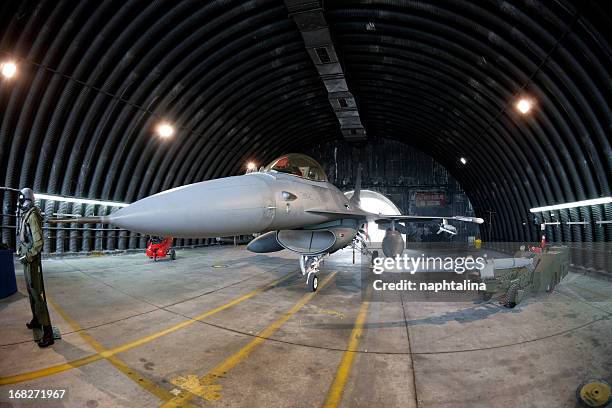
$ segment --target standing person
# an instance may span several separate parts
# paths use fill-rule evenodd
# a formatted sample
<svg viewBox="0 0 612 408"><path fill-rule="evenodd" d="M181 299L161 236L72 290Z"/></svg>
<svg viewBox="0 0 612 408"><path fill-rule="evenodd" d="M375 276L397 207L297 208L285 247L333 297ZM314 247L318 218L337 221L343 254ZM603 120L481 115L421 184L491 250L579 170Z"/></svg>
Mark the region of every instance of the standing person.
<svg viewBox="0 0 612 408"><path fill-rule="evenodd" d="M42 329L43 335L37 343L39 347L46 347L55 343L47 305L42 272L41 257L43 246L42 215L34 203L34 192L29 188L24 188L20 191L18 204L21 216L18 228L17 250L20 261L23 265L25 277L33 319L26 325L28 329Z"/></svg>

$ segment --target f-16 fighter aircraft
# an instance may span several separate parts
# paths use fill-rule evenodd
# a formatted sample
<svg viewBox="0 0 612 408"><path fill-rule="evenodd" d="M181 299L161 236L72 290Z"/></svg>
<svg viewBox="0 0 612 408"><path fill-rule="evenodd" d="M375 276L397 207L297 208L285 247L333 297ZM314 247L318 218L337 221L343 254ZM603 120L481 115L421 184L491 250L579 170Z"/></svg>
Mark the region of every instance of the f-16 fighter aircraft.
<svg viewBox="0 0 612 408"><path fill-rule="evenodd" d="M49 221L54 222L111 223L121 228L150 235L169 236L185 238L206 238L261 233L246 248L253 252L266 253L287 249L300 254L300 266L309 291L316 291L318 284L317 274L322 257L345 247L364 241L362 234L365 223L375 221L388 229L382 244L385 256L392 257L402 253L405 245L402 235L406 221L441 220L440 231L454 235L457 230L446 221L453 220L483 224L482 218L456 216L446 217L387 215L369 213L360 208L360 175L358 175L354 195L349 199L336 187L328 181L323 169L314 159L302 154L288 154L277 159L264 168L242 175L205 181L168 190L137 201L108 216L75 218Z"/></svg>

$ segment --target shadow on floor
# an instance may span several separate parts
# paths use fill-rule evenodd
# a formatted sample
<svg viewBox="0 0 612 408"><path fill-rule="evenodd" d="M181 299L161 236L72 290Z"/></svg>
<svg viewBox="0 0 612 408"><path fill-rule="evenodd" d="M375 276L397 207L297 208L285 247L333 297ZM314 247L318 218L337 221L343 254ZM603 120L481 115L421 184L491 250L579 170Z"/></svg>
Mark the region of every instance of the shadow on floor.
<svg viewBox="0 0 612 408"><path fill-rule="evenodd" d="M445 313L439 316L435 316L419 319L384 322L368 322L363 325L363 329L372 329L396 327L404 327L407 323L409 326L424 325L443 325L449 322L467 323L480 320L484 320L496 314L515 313L520 313L520 308L511 309L505 308L499 305L487 303L488 304L479 304L473 307ZM351 330L354 326L354 322L346 322L348 323L328 324L317 324L311 326L322 329L328 329Z"/></svg>
<svg viewBox="0 0 612 408"><path fill-rule="evenodd" d="M10 304L14 302L16 302L28 296L18 291L11 295L5 298L1 299L0 300L0 312Z"/></svg>

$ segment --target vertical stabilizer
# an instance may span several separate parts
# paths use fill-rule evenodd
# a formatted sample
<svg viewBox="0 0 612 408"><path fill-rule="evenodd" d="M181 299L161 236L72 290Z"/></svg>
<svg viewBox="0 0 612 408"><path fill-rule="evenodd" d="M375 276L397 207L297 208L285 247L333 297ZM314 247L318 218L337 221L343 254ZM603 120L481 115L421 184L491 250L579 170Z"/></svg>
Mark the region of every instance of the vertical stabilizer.
<svg viewBox="0 0 612 408"><path fill-rule="evenodd" d="M357 173L354 190L353 196L351 198L349 202L355 206L360 206L360 202L361 182L361 177L362 167L360 163L357 170Z"/></svg>

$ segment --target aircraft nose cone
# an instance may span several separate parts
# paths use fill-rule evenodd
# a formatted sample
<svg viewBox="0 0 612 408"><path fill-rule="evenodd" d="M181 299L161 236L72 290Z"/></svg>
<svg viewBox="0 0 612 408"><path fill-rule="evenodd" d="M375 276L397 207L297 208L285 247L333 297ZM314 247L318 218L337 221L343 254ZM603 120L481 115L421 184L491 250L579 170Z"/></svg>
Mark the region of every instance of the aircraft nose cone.
<svg viewBox="0 0 612 408"><path fill-rule="evenodd" d="M272 222L274 214L274 197L267 183L256 175L247 175L206 181L165 191L138 201L110 215L111 222L122 228L146 234L190 238L204 238L236 235L262 231Z"/></svg>

